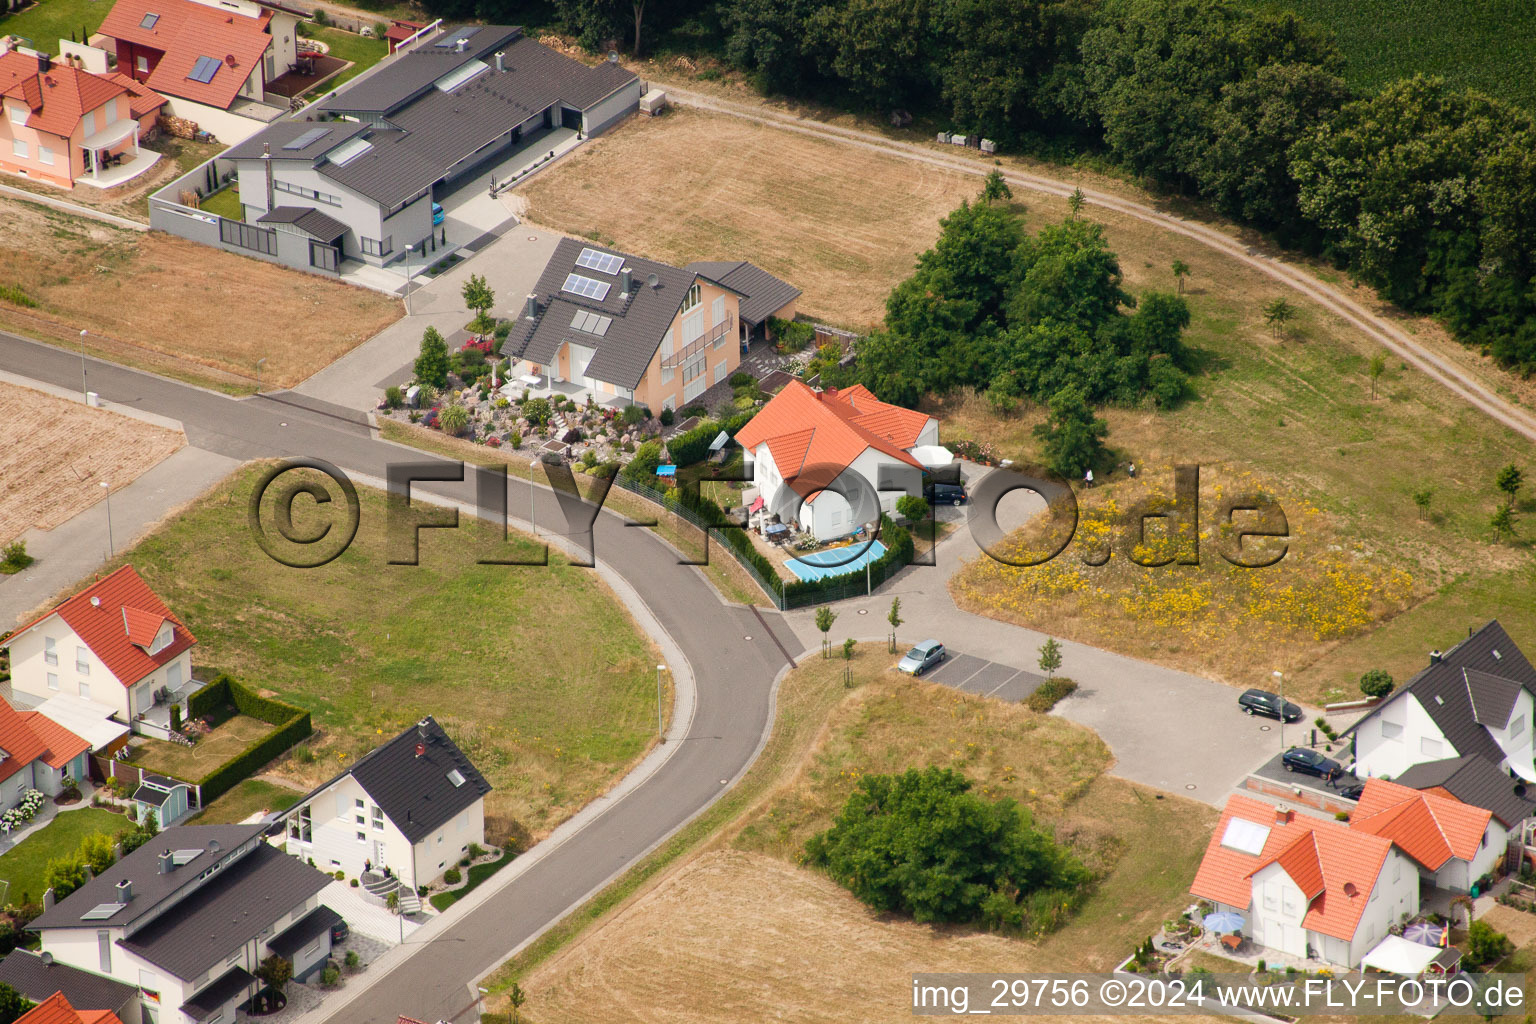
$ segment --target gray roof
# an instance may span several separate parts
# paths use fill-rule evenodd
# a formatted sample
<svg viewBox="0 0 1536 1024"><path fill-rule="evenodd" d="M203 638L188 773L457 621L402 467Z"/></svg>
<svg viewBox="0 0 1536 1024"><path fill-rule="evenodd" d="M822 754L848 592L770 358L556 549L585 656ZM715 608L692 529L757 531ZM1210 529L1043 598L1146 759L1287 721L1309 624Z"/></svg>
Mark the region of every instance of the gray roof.
<svg viewBox="0 0 1536 1024"><path fill-rule="evenodd" d="M314 939L326 933L336 924L344 922L342 916L328 906L320 905L307 915L282 933L270 939L267 943L269 950L290 959Z"/></svg>
<svg viewBox="0 0 1536 1024"><path fill-rule="evenodd" d="M1536 671L1495 619L1481 628L1415 675L1407 684L1346 730L1345 735L1354 732L1362 723L1375 719L1384 707L1412 693L1459 755L1478 755L1497 765L1505 759L1504 753L1485 725L1479 723L1473 700L1473 689L1468 680L1468 671L1495 679L1500 685L1478 685L1491 716L1496 717L1495 705L1513 692L1510 687L1524 688L1536 696Z"/></svg>
<svg viewBox="0 0 1536 1024"><path fill-rule="evenodd" d="M803 294L797 288L746 261L701 261L688 264L685 269L742 295L739 305L739 318L753 327L757 325Z"/></svg>
<svg viewBox="0 0 1536 1024"><path fill-rule="evenodd" d="M294 907L320 892L332 879L302 861L262 842L252 851L207 880L197 892L119 942L125 948L181 979L192 979L223 962L230 953L256 937Z"/></svg>
<svg viewBox="0 0 1536 1024"><path fill-rule="evenodd" d="M540 302L540 315L532 322L524 315L513 329L502 349L504 354L538 363L550 363L566 340L596 349L585 375L629 389L639 385L697 274L583 241L569 238L561 240L534 288ZM576 266L576 261L584 247L619 257L633 273L634 293L626 298L621 291L620 277ZM567 276L573 272L611 284L602 301L561 290ZM613 319L602 338L575 329L571 323L578 310L589 310ZM654 273L659 281L654 289L646 281Z"/></svg>
<svg viewBox="0 0 1536 1024"><path fill-rule="evenodd" d="M1463 669L1463 676L1472 706L1475 720L1485 727L1502 729L1507 726L1522 688L1518 683L1488 673L1470 669Z"/></svg>
<svg viewBox="0 0 1536 1024"><path fill-rule="evenodd" d="M269 211L258 218L258 223L271 224L287 224L319 240L329 243L344 233L347 229L345 225L317 209L300 207L280 206Z"/></svg>
<svg viewBox="0 0 1536 1024"><path fill-rule="evenodd" d="M1536 812L1536 800L1524 781L1512 778L1487 759L1477 756L1465 756L1414 765L1391 781L1418 790L1443 788L1461 802L1488 810L1508 829Z"/></svg>
<svg viewBox="0 0 1536 1024"><path fill-rule="evenodd" d="M242 967L234 967L229 972L182 1004L182 1011L195 1020L201 1021L217 1015L232 999L248 995L257 979Z"/></svg>
<svg viewBox="0 0 1536 1024"><path fill-rule="evenodd" d="M122 1017L127 1006L138 998L138 988L110 978L57 962L45 963L41 954L18 948L0 960L0 982L9 985L35 1004L60 991L76 1009L110 1010Z"/></svg>
<svg viewBox="0 0 1536 1024"><path fill-rule="evenodd" d="M214 864L225 864L220 870L225 872L237 861L242 845L259 844L264 825L224 825L182 826L162 831L139 848L71 894L30 924L31 930L78 927L119 927L129 924L155 909L163 901L197 885L199 874ZM128 906L108 919L81 919L99 905L117 903L116 883L125 880L132 882L133 897ZM172 851L197 851L197 856L165 873L159 871L160 854Z"/></svg>
<svg viewBox="0 0 1536 1024"><path fill-rule="evenodd" d="M382 63L374 73L339 91L320 104L320 109L328 111L371 112L387 115L431 88L436 80L463 65L487 57L522 37L522 28L513 26L459 26L424 38L405 51ZM466 38L467 44L463 51L437 44L454 37Z"/></svg>
<svg viewBox="0 0 1536 1024"><path fill-rule="evenodd" d="M311 164L325 153L346 141L369 130L369 125L347 121L316 122L307 120L279 120L220 154L221 159L260 159L264 154L263 145L267 146L273 161L296 161ZM326 133L315 138L301 149L284 149L289 144L295 142L310 132L326 129Z"/></svg>
<svg viewBox="0 0 1536 1024"><path fill-rule="evenodd" d="M283 819L296 814L310 799L344 777L351 776L413 845L488 794L492 786L430 715L358 759L351 767L319 786L285 813ZM452 777L456 771L462 781L455 783Z"/></svg>

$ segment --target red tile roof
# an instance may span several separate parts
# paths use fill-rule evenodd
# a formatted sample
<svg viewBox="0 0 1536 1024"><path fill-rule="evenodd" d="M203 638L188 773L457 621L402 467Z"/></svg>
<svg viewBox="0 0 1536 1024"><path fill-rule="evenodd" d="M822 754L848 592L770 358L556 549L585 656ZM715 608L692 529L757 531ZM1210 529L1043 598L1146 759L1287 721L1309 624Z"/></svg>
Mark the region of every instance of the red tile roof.
<svg viewBox="0 0 1536 1024"><path fill-rule="evenodd" d="M124 686L132 686L195 644L195 638L130 566L126 565L15 631L16 637L56 613ZM129 618L140 621L143 614L173 623L173 641L153 656L130 635Z"/></svg>
<svg viewBox="0 0 1536 1024"><path fill-rule="evenodd" d="M0 750L6 755L0 761L0 781L7 779L35 761L48 758L48 744L21 714L4 701L0 699Z"/></svg>
<svg viewBox="0 0 1536 1024"><path fill-rule="evenodd" d="M1190 890L1193 895L1242 909L1252 906L1252 875L1276 862L1305 893L1312 893L1303 923L1304 928L1346 940L1352 939L1393 843L1387 839L1355 831L1338 822L1292 813L1283 821L1275 806L1238 795L1230 796ZM1228 827L1234 817L1269 829L1261 851L1256 855L1221 845Z"/></svg>
<svg viewBox="0 0 1536 1024"><path fill-rule="evenodd" d="M809 497L829 484L869 447L921 470L922 466L904 449L915 444L916 433L929 418L922 414L883 403L861 386L842 392L832 389L818 391L794 379L754 416L736 435L736 441L749 451L766 442L780 476L802 497ZM911 416L923 421L913 430Z"/></svg>
<svg viewBox="0 0 1536 1024"><path fill-rule="evenodd" d="M131 116L137 120L166 105L166 98L155 92L143 83L119 72L110 72L103 77L124 87L129 94Z"/></svg>
<svg viewBox="0 0 1536 1024"><path fill-rule="evenodd" d="M48 748L43 758L50 767L61 770L74 758L90 749L88 741L36 711L18 712L23 722Z"/></svg>
<svg viewBox="0 0 1536 1024"><path fill-rule="evenodd" d="M227 110L272 40L266 30L273 14L266 9L255 19L230 10L211 7L188 0L117 0L99 30L107 36L160 51L162 55L146 83L159 93L204 103ZM209 83L196 82L187 77L202 56L214 58L222 65ZM143 24L150 14L157 16L148 29Z"/></svg>
<svg viewBox="0 0 1536 1024"><path fill-rule="evenodd" d="M56 992L17 1019L16 1024L123 1024L111 1010L77 1010L72 1006L61 992Z"/></svg>
<svg viewBox="0 0 1536 1024"><path fill-rule="evenodd" d="M57 63L47 72L39 73L37 58L13 50L0 57L0 95L26 103L31 111L26 122L28 127L62 138L69 138L75 131L85 113L97 109L128 90L107 78Z"/></svg>
<svg viewBox="0 0 1536 1024"><path fill-rule="evenodd" d="M1350 822L1351 829L1390 839L1429 871L1437 870L1453 857L1469 862L1477 855L1492 817L1491 812L1430 791L1419 791L1384 780L1369 778Z"/></svg>

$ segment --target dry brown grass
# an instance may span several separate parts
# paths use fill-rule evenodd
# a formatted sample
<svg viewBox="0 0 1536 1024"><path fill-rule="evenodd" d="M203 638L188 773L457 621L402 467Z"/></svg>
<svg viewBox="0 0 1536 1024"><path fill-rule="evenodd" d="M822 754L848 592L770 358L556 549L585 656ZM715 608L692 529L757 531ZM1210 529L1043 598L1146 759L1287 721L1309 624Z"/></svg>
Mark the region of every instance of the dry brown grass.
<svg viewBox="0 0 1536 1024"><path fill-rule="evenodd" d="M30 309L0 300L0 322L26 334L77 345L79 329L88 328L87 348L108 358L231 390L250 390L258 359L266 358L261 377L265 386L294 386L400 317L401 304L381 294L197 244L159 232L139 233L63 214L35 204L1 198L0 283L17 288L39 305Z"/></svg>
<svg viewBox="0 0 1536 1024"><path fill-rule="evenodd" d="M868 328L883 319L885 294L911 271L916 256L937 238L939 218L979 191L978 178L721 115L676 107L660 118L638 117L583 147L521 189L531 220L573 235L584 235L677 266L694 260L748 259L803 290L799 309L832 322Z"/></svg>
<svg viewBox="0 0 1536 1024"><path fill-rule="evenodd" d="M1099 775L1109 756L1097 737L1077 726L1009 705L895 677L883 645L861 645L853 662L855 689L843 690L841 659L809 661L786 677L779 690L782 715L762 760L741 786L766 788L764 798L724 828L703 852L674 868L580 939L520 979L530 998L523 1012L542 1023L589 1020L596 1004L611 1021L735 1022L744 1020L891 1021L910 1018L909 977L913 971L1106 970L1180 906L1216 814L1202 804L1154 796L1129 783ZM955 764L988 793L1018 796L1061 838L1105 872L1096 890L1068 926L1036 943L960 927L930 927L871 912L833 882L793 863L804 836L827 824L860 772L896 770L926 763ZM488 1009L506 1009L501 974Z"/></svg>
<svg viewBox="0 0 1536 1024"><path fill-rule="evenodd" d="M246 715L235 715L222 723L191 747L156 739L144 739L134 746L130 762L147 771L164 774L186 781L195 782L242 751L274 728L271 724Z"/></svg>
<svg viewBox="0 0 1536 1024"><path fill-rule="evenodd" d="M0 544L7 543L32 528L50 530L102 499L101 481L108 481L114 490L125 486L185 444L184 434L102 409L92 408L28 388L0 383Z"/></svg>

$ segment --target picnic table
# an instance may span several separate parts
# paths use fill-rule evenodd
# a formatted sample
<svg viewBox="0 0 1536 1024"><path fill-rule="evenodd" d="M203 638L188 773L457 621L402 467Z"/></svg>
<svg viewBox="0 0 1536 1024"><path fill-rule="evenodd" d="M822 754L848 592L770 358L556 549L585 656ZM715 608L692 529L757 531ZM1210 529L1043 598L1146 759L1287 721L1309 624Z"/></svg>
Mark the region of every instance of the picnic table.
<svg viewBox="0 0 1536 1024"><path fill-rule="evenodd" d="M1226 935L1221 937L1221 944L1230 951L1235 952L1242 944L1243 940L1241 935Z"/></svg>

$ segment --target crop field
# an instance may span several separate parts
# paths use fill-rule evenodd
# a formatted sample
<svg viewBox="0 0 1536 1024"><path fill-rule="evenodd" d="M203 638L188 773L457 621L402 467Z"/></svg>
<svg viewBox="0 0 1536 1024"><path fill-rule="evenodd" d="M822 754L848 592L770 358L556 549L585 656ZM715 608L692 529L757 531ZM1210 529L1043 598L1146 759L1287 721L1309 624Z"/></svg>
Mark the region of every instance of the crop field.
<svg viewBox="0 0 1536 1024"><path fill-rule="evenodd" d="M1370 90L1394 79L1421 73L1442 76L1454 85L1471 88L1536 111L1536 11L1527 0L1246 0L1252 7L1270 10L1290 10L1333 31L1348 63L1346 77L1356 86Z"/></svg>

